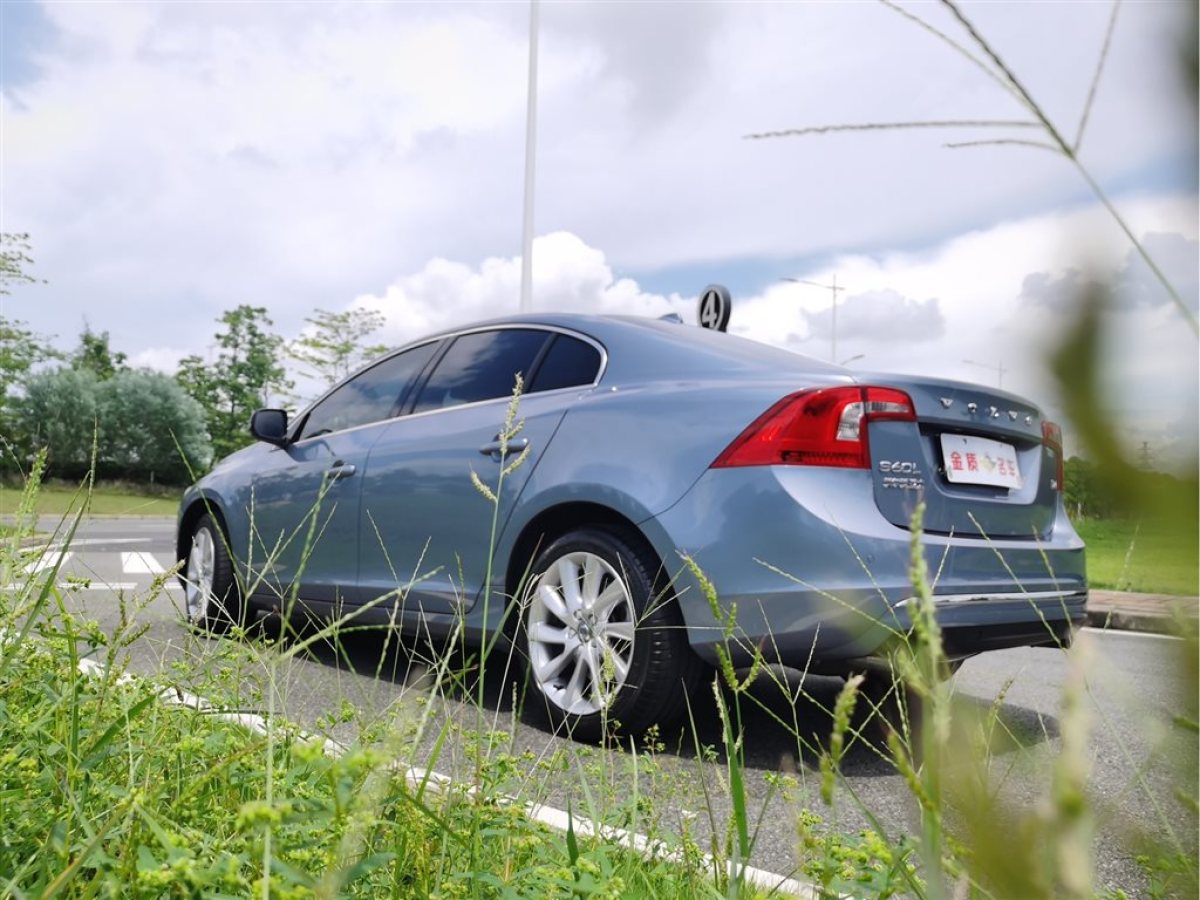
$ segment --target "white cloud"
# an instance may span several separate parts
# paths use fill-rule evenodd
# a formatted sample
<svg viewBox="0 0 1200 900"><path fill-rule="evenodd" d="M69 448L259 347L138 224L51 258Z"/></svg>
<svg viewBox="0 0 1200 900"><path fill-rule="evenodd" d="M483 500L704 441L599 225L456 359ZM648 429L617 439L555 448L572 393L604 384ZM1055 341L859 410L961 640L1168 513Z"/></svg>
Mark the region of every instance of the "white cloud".
<svg viewBox="0 0 1200 900"><path fill-rule="evenodd" d="M391 341L516 309L526 66L525 9L507 4L48 4L54 39L38 41L32 74L0 92L0 229L32 232L37 275L50 281L4 297L4 313L70 346L85 315L137 363L165 369L182 354L205 353L221 312L243 302L267 306L281 333L294 336L312 310L358 303L387 313ZM841 122L1024 117L1021 105L958 55L879 4L604 4L542 5L535 292L539 308L691 316L692 271L738 270L745 296L735 298L734 329L825 358L828 292L771 280L784 273L845 285L837 355L861 368L935 373L986 381L1003 364L1005 386L1054 404L1041 362L1065 321L1055 309L1018 302L1028 277L1062 287L1072 270L1109 278L1127 266L1128 244L1064 159L1030 148L941 149L956 133L897 131L757 142L742 140L748 132ZM1194 268L1195 196L1168 192L1195 177L1195 103L1180 90L1174 41L1186 24L1186 4L1124 5L1081 156L1172 274ZM973 4L967 11L1065 132L1073 136L1109 13L1104 4ZM1123 278L1143 301L1126 311L1110 355L1114 403L1143 430L1195 419L1195 346L1136 264ZM947 29L954 25L936 6L910 6ZM679 286L655 273L679 272Z"/></svg>
<svg viewBox="0 0 1200 900"><path fill-rule="evenodd" d="M268 305L281 328L296 328L308 312L375 289L397 271L418 272L429 260L503 257L519 247L526 63L525 9L505 4L48 4L55 39L38 42L36 74L3 91L3 227L32 233L39 274L51 283L6 302L40 331L64 335L86 310L130 347L189 341L197 351L220 312L246 300ZM1065 161L1045 153L1009 148L945 152L942 133L898 132L765 142L744 141L749 131L825 122L1024 115L1011 98L957 55L885 8L874 4L548 4L541 37L537 220L539 232L583 234L620 274L726 261L749 262L925 245L967 229L1057 208L1080 197L1081 186ZM1186 9L1145 2L1124 7L1083 152L1103 183L1135 184L1149 172L1171 174L1194 145L1194 127L1180 114L1172 40ZM982 28L1069 133L1081 107L1108 11L1096 3L972 6Z"/></svg>
<svg viewBox="0 0 1200 900"><path fill-rule="evenodd" d="M858 371L911 373L993 384L1032 398L1057 418L1062 411L1047 361L1072 320L1074 304L1031 305L1021 300L1031 278L1042 274L1065 286L1081 256L1069 248L1081 239L1089 241L1088 272L1128 287L1129 250L1102 208L1087 207L1068 214L1014 221L944 242L919 254L890 254L880 258L853 256L839 257L830 268L802 274L813 281L827 285L834 275L853 292L839 311L839 359L863 356L851 366ZM1175 309L1167 304L1118 303L1107 318L1104 386L1110 410L1130 440L1152 440L1163 447L1194 426L1197 403L1197 341ZM477 264L437 259L376 293L359 296L354 304L382 311L387 318L386 339L396 345L437 330L514 312L520 281L519 258L488 258ZM693 323L695 298L647 292L633 280L616 276L606 254L570 233L555 233L535 241L534 307L538 310L659 316L674 311ZM826 360L829 354L829 292L807 285L777 282L755 296L735 297L731 331ZM1140 227L1168 236L1156 240L1167 247L1195 239L1195 206L1189 201L1147 199L1129 206L1128 218Z"/></svg>
<svg viewBox="0 0 1200 900"><path fill-rule="evenodd" d="M397 345L437 330L514 313L520 292L521 270L519 257L485 259L476 269L464 263L438 258L429 262L417 273L400 277L380 293L358 296L353 305L383 312L388 322L381 335ZM685 309L689 302L676 295L664 296L643 292L633 280L616 277L603 252L590 246L573 234L561 232L537 238L534 243L534 277L532 292L534 308L540 311L658 316Z"/></svg>

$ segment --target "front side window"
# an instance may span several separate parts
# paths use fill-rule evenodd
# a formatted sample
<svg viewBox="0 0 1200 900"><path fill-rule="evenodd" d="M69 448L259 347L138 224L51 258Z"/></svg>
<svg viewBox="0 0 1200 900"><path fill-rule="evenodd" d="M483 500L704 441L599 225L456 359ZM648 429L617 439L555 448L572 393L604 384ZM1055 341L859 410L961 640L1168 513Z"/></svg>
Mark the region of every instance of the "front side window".
<svg viewBox="0 0 1200 900"><path fill-rule="evenodd" d="M526 377L535 358L550 334L543 331L519 329L503 329L462 335L457 338L436 367L418 396L413 412L420 412L509 396L512 392L516 374Z"/></svg>
<svg viewBox="0 0 1200 900"><path fill-rule="evenodd" d="M386 419L392 414L406 391L434 355L439 343L434 341L385 359L344 384L326 397L311 410L297 439L301 440Z"/></svg>

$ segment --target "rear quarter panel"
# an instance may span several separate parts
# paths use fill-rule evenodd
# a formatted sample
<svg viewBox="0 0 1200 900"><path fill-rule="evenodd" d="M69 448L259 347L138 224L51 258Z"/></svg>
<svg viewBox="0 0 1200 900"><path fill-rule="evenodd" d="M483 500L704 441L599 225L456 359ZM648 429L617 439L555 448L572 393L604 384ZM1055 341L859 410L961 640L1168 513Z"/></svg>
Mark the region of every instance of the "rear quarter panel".
<svg viewBox="0 0 1200 900"><path fill-rule="evenodd" d="M542 512L564 503L583 502L601 505L640 525L676 504L732 440L782 396L808 385L792 380L726 379L665 382L630 387L603 384L573 402L547 451L529 479L498 546L499 559L507 561L525 526ZM664 545L661 533L645 533L669 571L676 569L673 548ZM830 383L827 376L808 384Z"/></svg>

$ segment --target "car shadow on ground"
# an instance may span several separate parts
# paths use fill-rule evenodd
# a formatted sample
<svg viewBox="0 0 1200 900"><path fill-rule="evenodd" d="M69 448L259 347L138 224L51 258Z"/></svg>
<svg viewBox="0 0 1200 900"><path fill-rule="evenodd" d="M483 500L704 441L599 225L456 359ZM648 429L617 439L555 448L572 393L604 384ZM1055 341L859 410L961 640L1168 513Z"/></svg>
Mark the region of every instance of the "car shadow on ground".
<svg viewBox="0 0 1200 900"><path fill-rule="evenodd" d="M845 679L769 666L739 692L722 687L722 702L740 724L745 767L757 771L791 771L800 765L815 769L834 729L833 709ZM314 640L304 652L312 662L399 685L429 688L435 679L434 665L445 670L438 692L452 701L474 703L479 700L478 651L445 646L433 641L399 637L389 629L348 627L331 637ZM660 750L683 759L702 758L725 761L722 718L710 683L693 697L687 723L654 736ZM518 661L507 645L499 645L490 655L482 687L483 702L489 710L511 715L515 708L525 725L544 731L548 737L570 738L568 734L555 733L532 697L522 702ZM846 737L842 773L859 777L888 776L896 773L883 739L886 728L900 725L894 719L886 726L864 697L860 697ZM1058 720L1006 701L994 711L990 752L994 756L1032 747L1058 736ZM992 701L956 692L952 714L984 720L993 714ZM311 639L319 630L314 624L294 624L284 633L277 620L263 622L265 631L286 642Z"/></svg>

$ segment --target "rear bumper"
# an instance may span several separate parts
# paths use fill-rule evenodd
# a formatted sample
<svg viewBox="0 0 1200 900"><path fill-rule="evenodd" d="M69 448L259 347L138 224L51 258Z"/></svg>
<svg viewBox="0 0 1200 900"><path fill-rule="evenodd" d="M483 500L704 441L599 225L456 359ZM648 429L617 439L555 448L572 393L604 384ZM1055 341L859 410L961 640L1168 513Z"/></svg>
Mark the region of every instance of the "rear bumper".
<svg viewBox="0 0 1200 900"><path fill-rule="evenodd" d="M716 590L719 610L715 615L697 580L684 567L671 568L692 647L705 660L716 661L718 646L726 645L737 664L748 664L758 653L770 662L818 671L840 671L851 660L880 655L910 631L913 603L909 572L912 552L910 532L885 521L873 501L869 471L762 467L711 471L673 508L642 525L665 560L677 559L680 550L696 561ZM1063 646L1084 618L1087 596L1084 547L1060 508L1050 535L1038 540L994 540L926 534L920 540L947 653L952 659L1010 646ZM732 637L726 637L732 613Z"/></svg>

